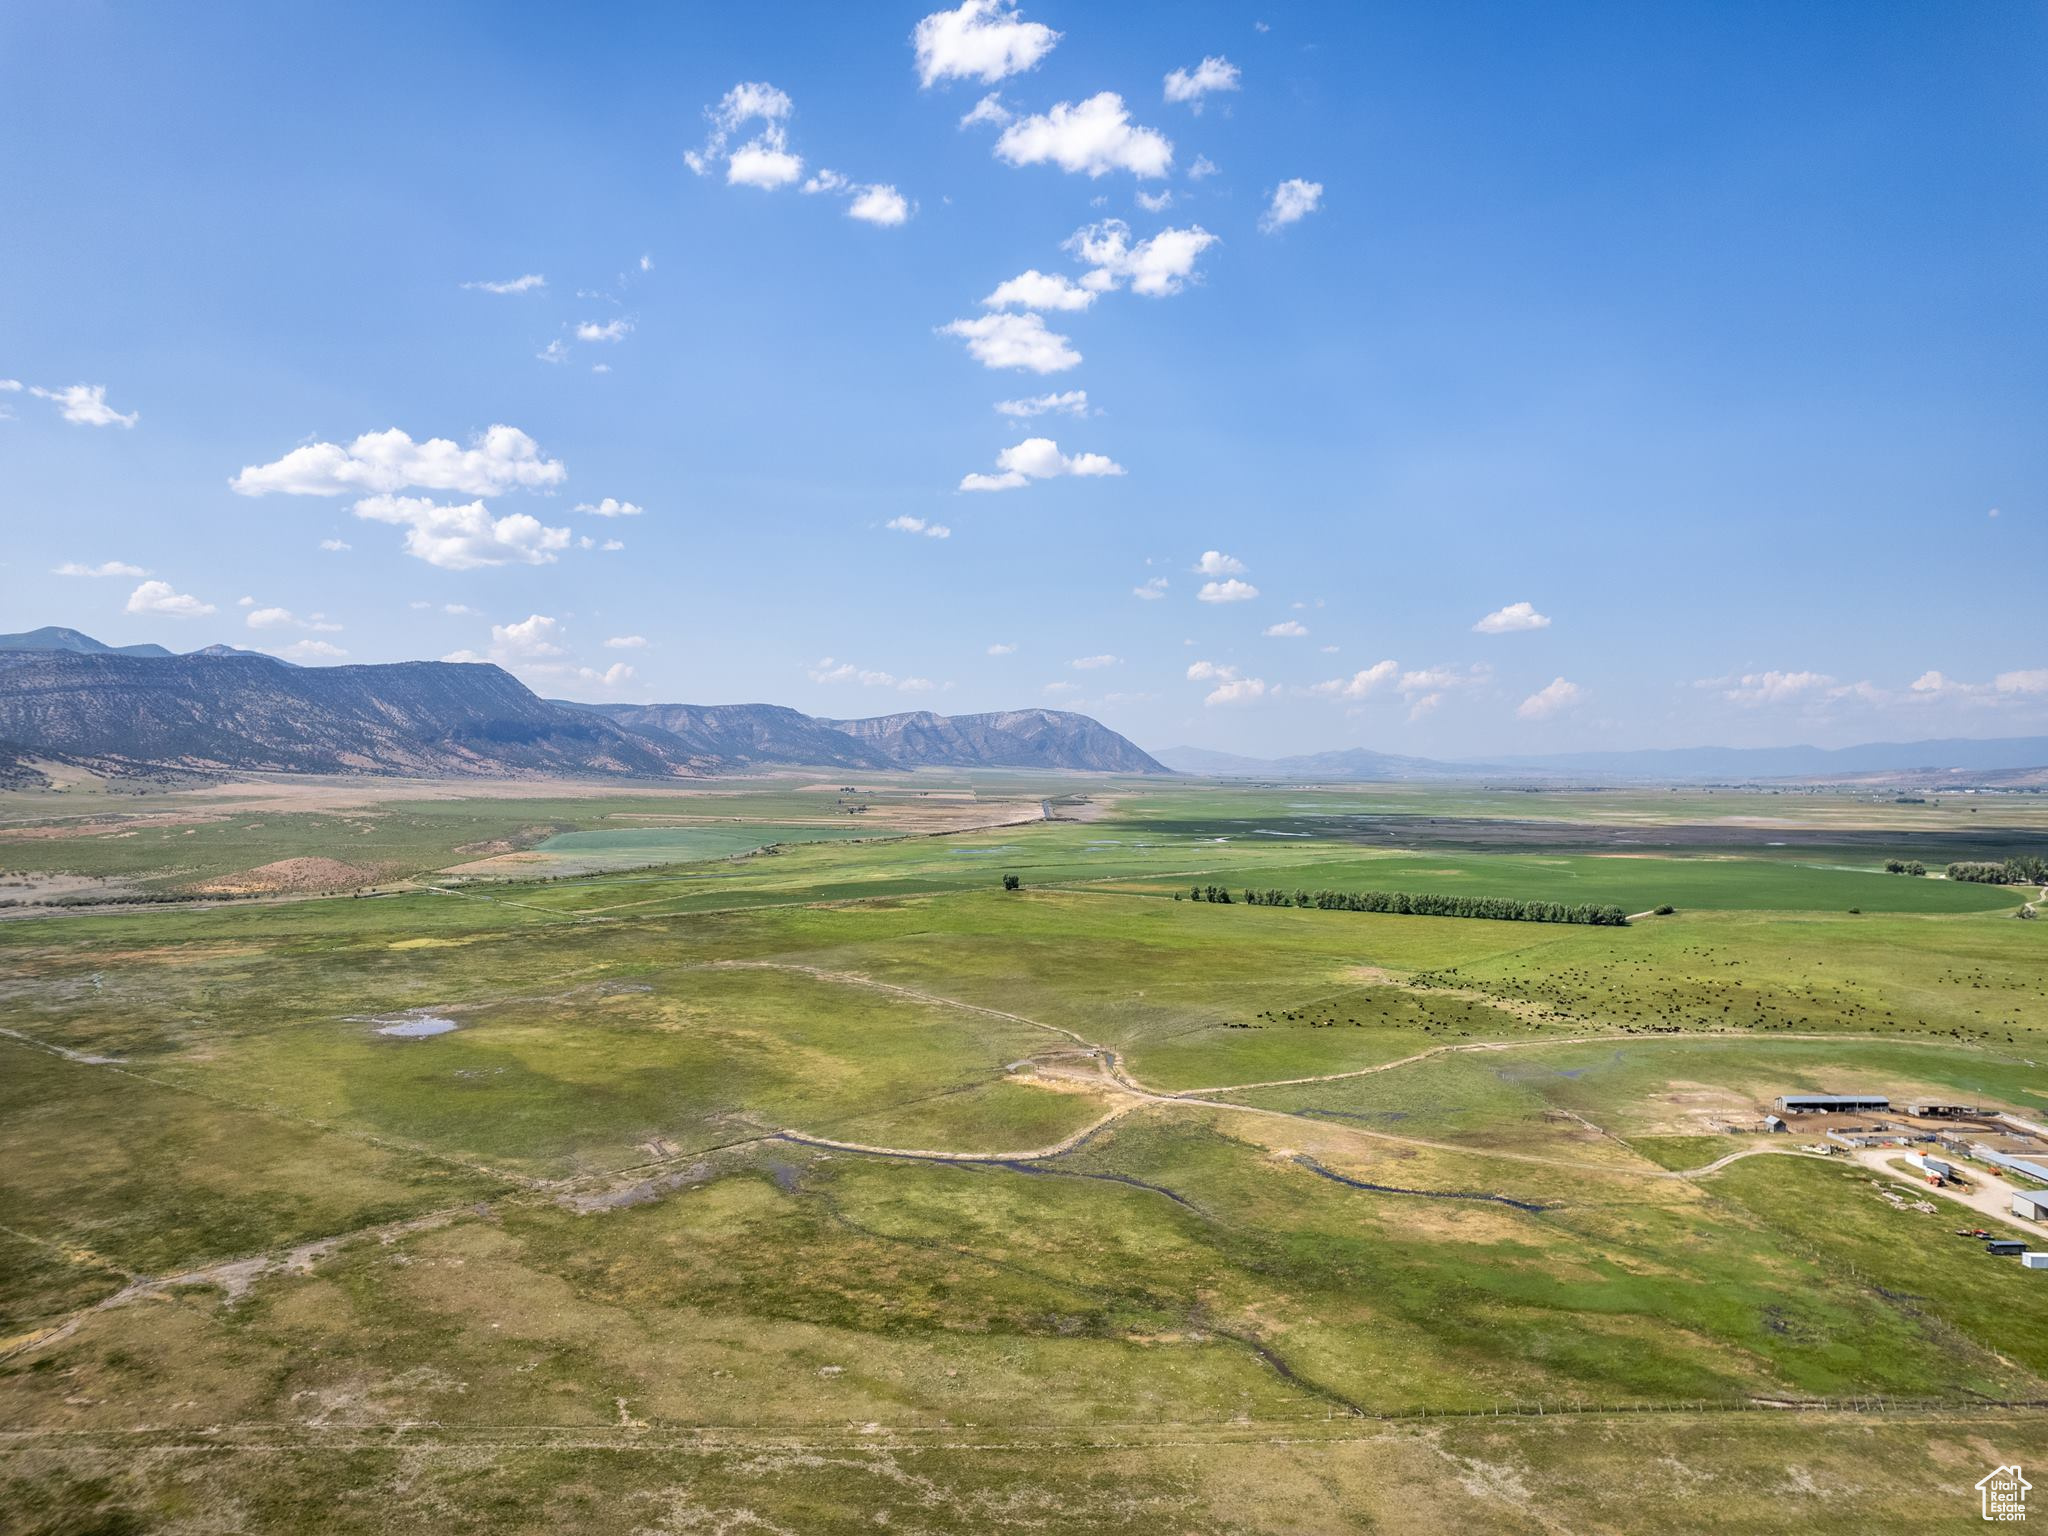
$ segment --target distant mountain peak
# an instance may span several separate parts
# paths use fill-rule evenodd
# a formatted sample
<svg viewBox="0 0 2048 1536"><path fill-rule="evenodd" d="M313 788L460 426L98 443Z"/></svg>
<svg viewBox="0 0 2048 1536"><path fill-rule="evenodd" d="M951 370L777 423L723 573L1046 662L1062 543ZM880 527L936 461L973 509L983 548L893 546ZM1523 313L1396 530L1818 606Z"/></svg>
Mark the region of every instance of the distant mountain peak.
<svg viewBox="0 0 2048 1536"><path fill-rule="evenodd" d="M1173 771L1116 732L1084 714L1040 708L947 717L929 711L821 722L875 748L899 766L1016 767L1141 774L1167 774Z"/></svg>
<svg viewBox="0 0 2048 1536"><path fill-rule="evenodd" d="M120 647L109 646L78 630L60 626L45 626L28 632L0 635L0 651L50 651L80 654L106 654L148 657L168 657L176 654L160 645L149 643Z"/></svg>

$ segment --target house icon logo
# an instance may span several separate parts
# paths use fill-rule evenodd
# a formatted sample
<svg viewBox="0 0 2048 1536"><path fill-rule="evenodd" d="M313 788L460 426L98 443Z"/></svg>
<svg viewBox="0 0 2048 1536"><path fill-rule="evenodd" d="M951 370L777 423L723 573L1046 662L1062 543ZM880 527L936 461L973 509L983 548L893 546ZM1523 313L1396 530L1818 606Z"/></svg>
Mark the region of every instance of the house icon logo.
<svg viewBox="0 0 2048 1536"><path fill-rule="evenodd" d="M1982 1518L1986 1521L2007 1522L2022 1522L2026 1520L2025 1495L2032 1485L2025 1480L2018 1463L1999 1467L1977 1482L1976 1487L1981 1495Z"/></svg>

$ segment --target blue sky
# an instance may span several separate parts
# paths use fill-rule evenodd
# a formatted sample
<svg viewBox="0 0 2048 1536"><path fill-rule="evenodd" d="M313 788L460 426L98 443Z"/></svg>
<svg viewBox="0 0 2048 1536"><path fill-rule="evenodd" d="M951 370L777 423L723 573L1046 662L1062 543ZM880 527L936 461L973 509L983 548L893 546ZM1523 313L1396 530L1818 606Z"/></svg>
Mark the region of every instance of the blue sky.
<svg viewBox="0 0 2048 1536"><path fill-rule="evenodd" d="M313 663L493 657L548 695L787 704L830 716L1046 705L1087 710L1139 740L1264 754L1357 745L1428 755L2017 734L2048 730L2048 648L2039 613L2048 517L2048 99L2040 89L2048 11L2036 5L972 5L906 6L13 5L0 10L0 95L11 107L0 216L0 628L67 623L112 641L250 645ZM997 406L1066 397L1030 417Z"/></svg>

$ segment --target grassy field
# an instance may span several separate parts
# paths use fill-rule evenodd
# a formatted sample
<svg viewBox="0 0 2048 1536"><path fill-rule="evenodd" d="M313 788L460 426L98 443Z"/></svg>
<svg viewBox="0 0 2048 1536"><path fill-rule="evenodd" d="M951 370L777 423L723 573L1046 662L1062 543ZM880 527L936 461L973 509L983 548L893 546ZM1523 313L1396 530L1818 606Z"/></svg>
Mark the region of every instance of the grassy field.
<svg viewBox="0 0 2048 1536"><path fill-rule="evenodd" d="M2048 830L2037 796L1907 806L1856 796L1174 784L930 775L859 784L779 778L631 794L342 785L3 797L0 876L177 897L166 905L9 908L0 951L0 1532L289 1530L442 1531L1538 1531L1923 1529L1974 1518L1977 1477L2048 1453L2047 1280L1953 1235L1967 1213L1888 1199L1847 1160L1779 1155L1801 1139L1740 1134L1779 1093L1813 1090L1940 1096L2048 1118L2048 923L2012 919L2031 892L1884 875L1883 861L2038 849ZM1190 886L1425 891L1677 909L1619 929L1176 902ZM210 884L302 859L362 869L370 896L291 889L224 903ZM421 1039L381 1031L428 1015L454 1027Z"/></svg>

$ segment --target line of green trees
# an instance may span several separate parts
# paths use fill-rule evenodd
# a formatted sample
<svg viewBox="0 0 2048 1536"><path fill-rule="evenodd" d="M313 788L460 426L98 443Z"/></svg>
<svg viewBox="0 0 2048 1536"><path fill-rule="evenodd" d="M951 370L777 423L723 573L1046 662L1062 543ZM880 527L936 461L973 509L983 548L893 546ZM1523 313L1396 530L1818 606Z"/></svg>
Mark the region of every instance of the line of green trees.
<svg viewBox="0 0 2048 1536"><path fill-rule="evenodd" d="M1496 897L1394 892L1293 891L1244 889L1236 898L1228 889L1214 884L1192 886L1187 899L1200 902L1308 908L1328 910L1612 926L1627 926L1627 915L1619 905L1575 904Z"/></svg>
<svg viewBox="0 0 2048 1536"><path fill-rule="evenodd" d="M2013 855L2000 862L1964 862L1949 864L1946 875L1950 880L1992 884L2048 883L2048 857L2029 855Z"/></svg>
<svg viewBox="0 0 2048 1536"><path fill-rule="evenodd" d="M1915 876L1923 876L1927 873L1925 865L1919 861L1906 861L1894 858L1886 861L1884 868L1887 873Z"/></svg>

